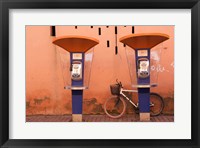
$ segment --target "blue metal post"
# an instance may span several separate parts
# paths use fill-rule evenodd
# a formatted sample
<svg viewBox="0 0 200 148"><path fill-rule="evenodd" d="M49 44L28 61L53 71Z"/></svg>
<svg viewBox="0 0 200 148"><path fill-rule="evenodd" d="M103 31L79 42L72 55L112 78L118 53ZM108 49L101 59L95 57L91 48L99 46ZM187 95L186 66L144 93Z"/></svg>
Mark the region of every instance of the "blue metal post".
<svg viewBox="0 0 200 148"><path fill-rule="evenodd" d="M74 117L75 115L76 119L74 119L74 121L82 121L82 110L83 94L83 90L72 90L72 121L73 119L73 115ZM70 53L70 62L72 65L73 61L80 61L82 64L82 79L78 80L73 80L72 78L72 87L83 87L84 83L84 53L80 53L78 54L82 54L82 59L73 59L73 54L75 53Z"/></svg>
<svg viewBox="0 0 200 148"><path fill-rule="evenodd" d="M149 60L149 68L150 66L150 49L136 49L136 55L135 53L136 59L136 68L137 82L139 86L144 86L142 87L138 87L138 94L139 104L139 108L140 114L143 113L147 113L148 116L148 113L150 117L150 115L150 87L149 88L150 84L150 68L149 71L149 76L144 78L142 78L138 77L138 69L139 65L138 61L140 58L144 58ZM141 56L139 56L138 52L141 50L145 50L147 51L147 55ZM145 87L146 86L148 87Z"/></svg>

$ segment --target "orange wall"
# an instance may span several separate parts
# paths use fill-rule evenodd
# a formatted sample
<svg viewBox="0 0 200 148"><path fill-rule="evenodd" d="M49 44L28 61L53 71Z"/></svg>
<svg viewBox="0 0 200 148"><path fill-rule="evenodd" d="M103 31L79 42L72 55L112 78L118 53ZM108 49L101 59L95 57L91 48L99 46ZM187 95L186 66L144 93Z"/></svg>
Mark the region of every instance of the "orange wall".
<svg viewBox="0 0 200 148"><path fill-rule="evenodd" d="M70 90L63 90L64 86L59 50L63 50L51 43L54 37L50 37L50 26L27 26L26 29L26 93L27 115L44 114L71 114L71 94ZM102 106L106 98L112 95L110 93L109 85L115 83L116 78L123 82L124 86L131 89L129 71L127 63L125 51L122 43L118 42L118 54L115 56L115 41L114 26L109 26L109 29L105 26L94 26L91 30L90 26L79 26L76 30L74 26L56 26L56 36L71 35L79 35L93 37L99 40L101 42L95 48L89 89L84 91L84 99L83 112L86 113L91 114L103 113ZM166 112L173 112L173 102L174 80L174 69L173 65L174 59L174 26L135 26L135 33L164 33L169 35L170 39L164 42L162 46L162 59L159 66L156 70L160 72L158 79L158 87L152 89L151 91L157 92L164 97L169 106L166 110ZM118 26L118 39L123 36L131 34L131 26ZM98 28L101 27L101 35L98 35ZM110 40L110 47L107 47L107 40ZM169 103L170 98L172 101Z"/></svg>

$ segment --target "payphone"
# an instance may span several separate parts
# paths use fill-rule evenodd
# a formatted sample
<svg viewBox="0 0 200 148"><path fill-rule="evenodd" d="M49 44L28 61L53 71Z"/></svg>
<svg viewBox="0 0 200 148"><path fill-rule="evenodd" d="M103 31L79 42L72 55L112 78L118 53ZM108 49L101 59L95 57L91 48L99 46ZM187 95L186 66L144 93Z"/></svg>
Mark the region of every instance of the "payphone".
<svg viewBox="0 0 200 148"><path fill-rule="evenodd" d="M149 60L146 58L142 58L138 59L137 63L138 61L138 77L140 78L144 78L148 77L150 72L149 67Z"/></svg>
<svg viewBox="0 0 200 148"><path fill-rule="evenodd" d="M151 64L151 49L157 45L169 39L169 36L165 34L157 33L150 33L144 34L146 33L143 33L139 34L133 34L125 36L121 38L120 37L120 41L132 49L134 49L135 53L133 54L129 52L126 52L127 56L128 59L129 55L131 55L131 60L132 63L135 59L135 65L131 64L128 64L129 66L130 73L131 79L135 79L138 81L132 81L132 83L136 83L137 84L132 84L132 86L137 88L138 90L139 107L140 117L140 121L149 121L150 119L150 87L153 87L158 86L152 83L150 78L151 74L150 68ZM136 77L133 77L133 71L136 71ZM133 68L137 67L136 68L136 69Z"/></svg>
<svg viewBox="0 0 200 148"><path fill-rule="evenodd" d="M68 60L69 66L67 69L66 74L66 80L68 81L64 87L66 89L70 89L72 93L72 121L73 121L77 122L82 121L82 110L83 94L83 90L88 88L88 83L90 74L87 74L90 72L93 53L89 52L94 50L91 49L99 43L99 41L93 38L81 36L64 36L62 37L58 37L53 40L53 43L58 46L59 46L67 51L69 56L64 60Z"/></svg>
<svg viewBox="0 0 200 148"><path fill-rule="evenodd" d="M73 62L71 66L71 76L72 80L81 80L82 78L82 62L78 61L73 61Z"/></svg>

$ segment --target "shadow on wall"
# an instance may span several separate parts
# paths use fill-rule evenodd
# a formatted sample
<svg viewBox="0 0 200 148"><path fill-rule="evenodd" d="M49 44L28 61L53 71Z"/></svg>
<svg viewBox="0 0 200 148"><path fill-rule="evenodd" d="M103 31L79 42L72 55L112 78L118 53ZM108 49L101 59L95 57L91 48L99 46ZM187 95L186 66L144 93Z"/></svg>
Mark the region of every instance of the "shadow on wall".
<svg viewBox="0 0 200 148"><path fill-rule="evenodd" d="M67 101L65 97L65 99L56 100L49 98L51 97L45 96L42 98L27 99L26 104L26 115L58 115L71 114L72 107L71 102L72 101Z"/></svg>
<svg viewBox="0 0 200 148"><path fill-rule="evenodd" d="M71 101L64 98L56 101L47 96L42 97L44 98L34 98L31 100L27 100L26 105L26 114L29 115L60 115L71 114L72 110L72 106ZM98 102L98 99L94 97L87 99L85 98L83 101L83 114L103 115L104 114L103 103ZM163 114L167 114L172 115L174 114L174 103L173 92L170 92L169 97L162 98L164 99L165 106L164 107ZM126 114L134 114L136 113L134 107L128 102L126 102L127 104ZM128 93L127 95L132 98L133 102L135 102L136 103L138 98L137 95L137 94Z"/></svg>

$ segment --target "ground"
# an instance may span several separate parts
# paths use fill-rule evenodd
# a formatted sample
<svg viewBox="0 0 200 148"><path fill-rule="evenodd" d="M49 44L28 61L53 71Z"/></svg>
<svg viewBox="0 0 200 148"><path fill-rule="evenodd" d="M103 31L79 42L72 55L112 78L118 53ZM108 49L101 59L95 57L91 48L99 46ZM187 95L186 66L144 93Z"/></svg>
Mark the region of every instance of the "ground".
<svg viewBox="0 0 200 148"><path fill-rule="evenodd" d="M125 115L122 117L118 119L113 119L109 117L106 115L83 115L83 121L86 122L139 122L139 116L137 115ZM39 115L35 115L33 116L27 116L26 118L26 122L71 122L71 115ZM151 122L174 122L174 116L170 115L158 115L160 116L152 117L151 118Z"/></svg>

